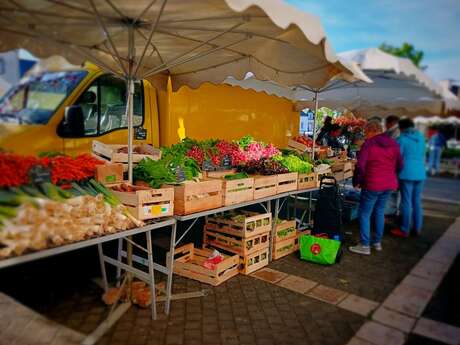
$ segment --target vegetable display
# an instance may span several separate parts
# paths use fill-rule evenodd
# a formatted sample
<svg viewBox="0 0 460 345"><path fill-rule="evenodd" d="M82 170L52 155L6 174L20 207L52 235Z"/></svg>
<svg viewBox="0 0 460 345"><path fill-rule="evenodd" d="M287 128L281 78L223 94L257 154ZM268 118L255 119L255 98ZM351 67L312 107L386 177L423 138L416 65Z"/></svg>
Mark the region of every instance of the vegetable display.
<svg viewBox="0 0 460 345"><path fill-rule="evenodd" d="M289 172L310 173L312 172L313 166L312 164L308 162L303 160L296 155L290 154L289 154L285 156L280 156L274 157L274 160L278 161L279 163L289 170Z"/></svg>
<svg viewBox="0 0 460 345"><path fill-rule="evenodd" d="M0 188L11 187L16 187L32 183L30 174L33 168L38 166L45 169L49 169L51 175L50 177L52 183L66 186L73 181L81 181L94 177L96 166L104 163L88 154L82 154L75 157L66 156L62 155L46 156L39 158L32 156L24 156L8 153L0 153L0 184Z"/></svg>
<svg viewBox="0 0 460 345"><path fill-rule="evenodd" d="M312 147L313 145L313 140L305 136L297 136L293 138L293 140L304 145L309 146L307 147Z"/></svg>
<svg viewBox="0 0 460 345"><path fill-rule="evenodd" d="M0 258L16 255L82 240L96 236L128 229L134 226L132 218L116 198L103 186L94 180L89 180L78 184L73 181L71 189L65 190L49 182L45 182L37 186L27 185L0 190Z"/></svg>
<svg viewBox="0 0 460 345"><path fill-rule="evenodd" d="M280 163L274 160L270 159L263 159L258 161L251 161L244 165L238 166L238 172L244 172L248 174L265 175L272 175L286 173L290 171Z"/></svg>

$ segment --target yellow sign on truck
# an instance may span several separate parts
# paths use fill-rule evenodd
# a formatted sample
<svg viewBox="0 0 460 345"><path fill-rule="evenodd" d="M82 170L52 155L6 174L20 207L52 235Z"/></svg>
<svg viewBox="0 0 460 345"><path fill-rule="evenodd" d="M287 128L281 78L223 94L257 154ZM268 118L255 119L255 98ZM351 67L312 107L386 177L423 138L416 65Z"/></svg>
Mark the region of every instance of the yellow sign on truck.
<svg viewBox="0 0 460 345"><path fill-rule="evenodd" d="M106 74L94 65L86 64L84 68L74 70L52 71L29 76L18 85L10 89L0 101L0 149L25 154L37 154L41 152L56 151L73 154L91 151L91 141L96 140L110 144L127 143L126 92L126 82L114 76ZM299 113L294 110L293 104L290 100L227 85L204 84L195 91L185 86L176 92L172 92L171 84L164 90L157 90L147 79L135 84L134 104L134 135L136 144L147 143L156 146L170 146L185 137L200 139L215 138L233 140L248 134L262 141L271 142L280 147L287 146L288 136L298 134L299 120Z"/></svg>

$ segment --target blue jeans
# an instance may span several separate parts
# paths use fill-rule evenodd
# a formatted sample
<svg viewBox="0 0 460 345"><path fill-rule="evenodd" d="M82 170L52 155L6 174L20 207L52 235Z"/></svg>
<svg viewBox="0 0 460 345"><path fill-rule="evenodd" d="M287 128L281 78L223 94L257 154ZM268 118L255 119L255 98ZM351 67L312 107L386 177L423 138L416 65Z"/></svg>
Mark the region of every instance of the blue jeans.
<svg viewBox="0 0 460 345"><path fill-rule="evenodd" d="M429 153L428 162L429 172L435 174L439 173L442 150L442 147L431 147Z"/></svg>
<svg viewBox="0 0 460 345"><path fill-rule="evenodd" d="M401 230L404 232L409 233L412 226L417 233L420 233L423 223L422 194L424 184L424 180L420 181L400 180L401 202L400 208L401 220Z"/></svg>
<svg viewBox="0 0 460 345"><path fill-rule="evenodd" d="M385 216L393 216L398 214L399 204L399 195L398 191L391 191L391 194L390 194L385 207L385 211L384 212Z"/></svg>
<svg viewBox="0 0 460 345"><path fill-rule="evenodd" d="M379 192L377 192L366 190L362 190L361 193L359 211L360 233L360 240L362 245L367 246L376 243L380 243L383 235L384 227L384 211L386 202L392 191L391 190ZM374 218L375 226L375 233L371 242L370 238L370 234L371 218Z"/></svg>

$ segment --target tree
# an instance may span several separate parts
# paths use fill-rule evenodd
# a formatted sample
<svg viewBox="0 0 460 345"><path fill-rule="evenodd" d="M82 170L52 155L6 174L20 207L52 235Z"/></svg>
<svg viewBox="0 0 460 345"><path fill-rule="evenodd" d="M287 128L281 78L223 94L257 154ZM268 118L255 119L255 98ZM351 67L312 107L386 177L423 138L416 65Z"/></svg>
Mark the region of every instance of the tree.
<svg viewBox="0 0 460 345"><path fill-rule="evenodd" d="M418 67L423 70L427 68L427 66L421 66L421 63L424 57L424 52L420 50L416 50L414 46L410 43L404 42L400 47L396 47L385 43L381 44L379 48L384 51L390 54L400 57L408 58Z"/></svg>

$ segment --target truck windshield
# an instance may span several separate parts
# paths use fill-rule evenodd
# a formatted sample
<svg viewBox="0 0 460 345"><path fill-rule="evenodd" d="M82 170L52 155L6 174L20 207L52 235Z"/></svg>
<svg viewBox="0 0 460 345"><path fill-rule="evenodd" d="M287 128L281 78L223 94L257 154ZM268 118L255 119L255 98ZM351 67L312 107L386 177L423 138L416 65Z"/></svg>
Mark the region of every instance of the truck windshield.
<svg viewBox="0 0 460 345"><path fill-rule="evenodd" d="M50 72L29 77L10 89L0 100L0 122L9 122L23 124L46 124L56 110L65 99L75 88L86 75L87 71L68 71L64 72Z"/></svg>

